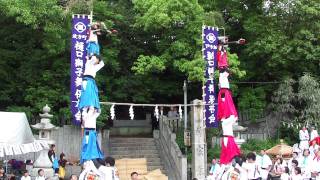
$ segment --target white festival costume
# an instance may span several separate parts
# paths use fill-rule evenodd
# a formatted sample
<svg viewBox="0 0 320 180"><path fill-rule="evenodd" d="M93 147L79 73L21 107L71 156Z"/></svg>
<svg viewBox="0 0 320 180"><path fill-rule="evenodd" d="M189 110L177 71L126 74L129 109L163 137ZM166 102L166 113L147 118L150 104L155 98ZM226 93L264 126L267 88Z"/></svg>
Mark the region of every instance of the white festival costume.
<svg viewBox="0 0 320 180"><path fill-rule="evenodd" d="M219 82L220 88L225 88L229 89L230 87L228 78L229 74L229 73L225 71L225 72L219 74Z"/></svg>
<svg viewBox="0 0 320 180"><path fill-rule="evenodd" d="M315 140L313 139L319 136L317 130L316 131L315 129L311 131L310 136L310 141Z"/></svg>
<svg viewBox="0 0 320 180"><path fill-rule="evenodd" d="M236 121L236 119L234 115L231 115L229 118L225 119L224 118L221 122L223 133L224 136L234 136L233 131L233 125ZM224 145L227 146L228 140L228 138L226 137L222 138L224 139Z"/></svg>
<svg viewBox="0 0 320 180"><path fill-rule="evenodd" d="M101 59L100 63L96 64L96 58L94 55L91 59L87 60L86 65L85 63L85 68L84 75L89 75L93 77L94 79L95 77L97 72L105 65L103 61Z"/></svg>
<svg viewBox="0 0 320 180"><path fill-rule="evenodd" d="M301 150L308 149L309 147L309 134L307 130L300 130L299 132L299 136L300 142L299 147Z"/></svg>

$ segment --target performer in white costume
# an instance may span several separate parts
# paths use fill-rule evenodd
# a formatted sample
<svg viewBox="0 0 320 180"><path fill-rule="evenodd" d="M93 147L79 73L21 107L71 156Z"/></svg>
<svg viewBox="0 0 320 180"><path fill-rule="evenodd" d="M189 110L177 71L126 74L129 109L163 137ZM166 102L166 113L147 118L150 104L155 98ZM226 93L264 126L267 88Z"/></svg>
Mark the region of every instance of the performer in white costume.
<svg viewBox="0 0 320 180"><path fill-rule="evenodd" d="M299 136L300 142L299 147L301 151L302 151L309 148L309 134L307 128L304 126L299 132Z"/></svg>
<svg viewBox="0 0 320 180"><path fill-rule="evenodd" d="M313 125L311 128L310 137L310 141L314 140L315 138L319 136L317 131Z"/></svg>
<svg viewBox="0 0 320 180"><path fill-rule="evenodd" d="M219 79L219 84L220 88L225 88L229 89L230 87L228 78L229 74L228 70L224 69L222 70L220 70Z"/></svg>

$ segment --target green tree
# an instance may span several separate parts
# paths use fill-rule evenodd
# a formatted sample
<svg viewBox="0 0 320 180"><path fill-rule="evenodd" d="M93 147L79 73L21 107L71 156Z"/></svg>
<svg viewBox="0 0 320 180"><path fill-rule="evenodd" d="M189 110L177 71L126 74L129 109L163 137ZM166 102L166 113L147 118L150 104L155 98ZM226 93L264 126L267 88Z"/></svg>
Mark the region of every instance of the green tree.
<svg viewBox="0 0 320 180"><path fill-rule="evenodd" d="M282 114L283 119L279 119L284 122L287 127L298 128L304 125L313 125L320 126L319 116L320 117L319 111L320 103L320 91L319 80L309 74L304 74L306 75L301 76L295 85L292 80L289 79L284 82L286 83L281 84L277 91L275 91L273 101L273 106L274 110L281 114ZM295 88L293 87L298 86Z"/></svg>

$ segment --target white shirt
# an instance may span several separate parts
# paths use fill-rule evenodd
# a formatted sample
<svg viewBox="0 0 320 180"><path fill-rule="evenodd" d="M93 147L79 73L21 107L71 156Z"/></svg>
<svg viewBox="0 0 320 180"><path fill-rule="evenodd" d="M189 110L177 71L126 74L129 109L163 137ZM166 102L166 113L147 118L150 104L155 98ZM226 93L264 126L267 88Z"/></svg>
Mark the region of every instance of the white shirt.
<svg viewBox="0 0 320 180"><path fill-rule="evenodd" d="M313 160L311 156L310 155L306 157L304 156L300 157L299 162L298 164L300 164L297 166L301 167L302 175L303 178L311 178L311 171Z"/></svg>
<svg viewBox="0 0 320 180"><path fill-rule="evenodd" d="M230 180L233 174L234 172L235 174L234 167L233 168L232 166L228 168L222 175L221 180Z"/></svg>
<svg viewBox="0 0 320 180"><path fill-rule="evenodd" d="M293 160L295 159L291 158L287 161L288 166L286 166L290 169L289 170L290 173L294 171L293 170L292 160ZM297 160L299 162L298 156L295 160Z"/></svg>
<svg viewBox="0 0 320 180"><path fill-rule="evenodd" d="M96 121L97 117L99 117L100 114L101 113L95 110L94 111L93 113L88 113L84 119L84 128L92 128L96 129Z"/></svg>
<svg viewBox="0 0 320 180"><path fill-rule="evenodd" d="M317 137L319 136L317 130L312 130L310 134L310 140L312 140Z"/></svg>
<svg viewBox="0 0 320 180"><path fill-rule="evenodd" d="M238 174L240 174L239 177L240 175L239 180L248 180L247 174L247 170L243 168L243 167L238 164L236 164L235 168L237 168L238 169L240 173Z"/></svg>
<svg viewBox="0 0 320 180"><path fill-rule="evenodd" d="M89 161L85 161L83 164L83 169L80 175L79 176L79 180L81 180L85 179L86 175L91 172L99 176L99 177L103 177L103 174L98 170L97 169L94 164L90 159Z"/></svg>
<svg viewBox="0 0 320 180"><path fill-rule="evenodd" d="M308 141L309 139L309 134L307 130L303 131L304 130L300 130L299 133L299 137L300 141Z"/></svg>
<svg viewBox="0 0 320 180"><path fill-rule="evenodd" d="M116 180L119 178L116 175L116 169L115 167L101 166L99 168L100 173L101 171L103 175L103 176L102 180Z"/></svg>
<svg viewBox="0 0 320 180"><path fill-rule="evenodd" d="M220 173L220 169L221 171L220 165L216 163L216 164L211 166L209 173L211 177L212 175L214 178L215 180L216 178L216 176L217 178ZM214 168L212 167L214 166Z"/></svg>
<svg viewBox="0 0 320 180"><path fill-rule="evenodd" d="M98 38L96 33L94 32L97 30L90 30L89 37L88 41L90 42L94 42L98 43Z"/></svg>
<svg viewBox="0 0 320 180"><path fill-rule="evenodd" d="M261 156L261 160L260 165L261 168L269 168L270 165L271 167L272 163L272 162L270 158L267 154L263 154L265 155Z"/></svg>
<svg viewBox="0 0 320 180"><path fill-rule="evenodd" d="M234 115L231 115L229 118L220 120L222 121L221 125L222 124L223 135L232 136L234 136L233 131L233 124L235 123L236 119Z"/></svg>
<svg viewBox="0 0 320 180"><path fill-rule="evenodd" d="M24 177L26 176L22 176L21 179L22 180L31 180L31 177L30 176Z"/></svg>
<svg viewBox="0 0 320 180"><path fill-rule="evenodd" d="M283 180L289 180L290 176L288 175L290 174L285 173L281 174L280 179Z"/></svg>
<svg viewBox="0 0 320 180"><path fill-rule="evenodd" d="M298 167L304 168L310 166L311 165L313 160L312 159L310 155L306 157L305 156L301 156L298 161Z"/></svg>
<svg viewBox="0 0 320 180"><path fill-rule="evenodd" d="M261 169L259 167L256 163L243 163L242 167L247 170L247 178L250 179L256 179L262 176L259 174L261 173Z"/></svg>
<svg viewBox="0 0 320 180"><path fill-rule="evenodd" d="M311 172L320 172L320 158L319 161L316 157L315 159L313 159L311 168Z"/></svg>
<svg viewBox="0 0 320 180"><path fill-rule="evenodd" d="M45 180L47 178L44 176L38 176L34 179L37 180Z"/></svg>
<svg viewBox="0 0 320 180"><path fill-rule="evenodd" d="M228 79L229 73L227 72L222 72L224 73L220 73L219 76L219 80L220 88L228 88L228 89L230 88Z"/></svg>
<svg viewBox="0 0 320 180"><path fill-rule="evenodd" d="M97 71L98 71L104 66L104 62L102 61L101 60L99 64L95 64L96 61L95 60L95 58L90 58L92 59L88 59L85 65L85 68L84 75L89 75L95 78ZM94 60L90 60L93 59L94 59Z"/></svg>
<svg viewBox="0 0 320 180"><path fill-rule="evenodd" d="M297 175L294 174L291 176L291 180L303 180L303 178L301 174Z"/></svg>
<svg viewBox="0 0 320 180"><path fill-rule="evenodd" d="M319 147L316 143L314 146L310 146L309 148L310 154L312 157L312 159L315 155L315 152L313 151L318 150Z"/></svg>

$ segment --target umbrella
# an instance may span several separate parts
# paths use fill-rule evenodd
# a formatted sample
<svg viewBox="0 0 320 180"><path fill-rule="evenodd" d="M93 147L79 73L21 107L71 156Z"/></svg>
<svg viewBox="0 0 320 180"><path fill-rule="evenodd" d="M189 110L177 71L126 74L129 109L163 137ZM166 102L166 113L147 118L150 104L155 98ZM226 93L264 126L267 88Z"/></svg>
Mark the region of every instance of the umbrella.
<svg viewBox="0 0 320 180"><path fill-rule="evenodd" d="M267 150L266 153L270 155L274 155L289 156L292 154L293 150L294 149L290 146L289 146L282 141L284 140L280 140L280 144L277 145Z"/></svg>

